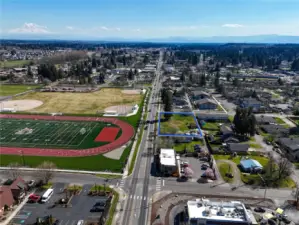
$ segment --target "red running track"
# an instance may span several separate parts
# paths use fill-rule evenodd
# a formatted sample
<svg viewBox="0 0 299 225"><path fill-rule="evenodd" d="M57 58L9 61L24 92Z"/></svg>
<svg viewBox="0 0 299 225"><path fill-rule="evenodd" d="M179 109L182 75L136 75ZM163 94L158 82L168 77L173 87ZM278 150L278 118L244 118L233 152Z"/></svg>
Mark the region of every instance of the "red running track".
<svg viewBox="0 0 299 225"><path fill-rule="evenodd" d="M86 117L64 116L54 116L32 115L20 115L0 114L0 118L4 118L23 119L51 120L58 120L81 121L100 121L105 122L112 123L116 125L122 129L122 133L120 137L114 141L103 146L87 149L80 150L70 149L56 149L40 148L36 148L4 147L0 146L0 154L13 155L19 155L22 151L22 154L26 155L37 156L47 156L68 157L72 157L89 156L101 154L111 151L122 146L128 142L134 135L134 128L129 124L125 122L118 119L113 118L93 117Z"/></svg>
<svg viewBox="0 0 299 225"><path fill-rule="evenodd" d="M94 141L99 142L113 142L115 139L120 129L117 127L104 127L95 139Z"/></svg>

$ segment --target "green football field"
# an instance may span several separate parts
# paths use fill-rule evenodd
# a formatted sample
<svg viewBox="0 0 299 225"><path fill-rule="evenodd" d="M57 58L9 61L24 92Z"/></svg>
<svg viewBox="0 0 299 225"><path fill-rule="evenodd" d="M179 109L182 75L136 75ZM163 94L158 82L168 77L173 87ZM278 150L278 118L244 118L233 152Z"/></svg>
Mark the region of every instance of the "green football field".
<svg viewBox="0 0 299 225"><path fill-rule="evenodd" d="M103 128L109 126L114 127L116 125L102 122L76 121L58 121L36 120L12 119L0 119L0 146L19 147L53 148L70 149L83 149L101 146L108 143L102 142L95 142L94 140ZM116 138L118 138L121 134L121 130L120 130Z"/></svg>
<svg viewBox="0 0 299 225"><path fill-rule="evenodd" d="M10 96L27 91L41 87L41 85L5 85L7 84L3 85L1 83L0 88L0 96Z"/></svg>

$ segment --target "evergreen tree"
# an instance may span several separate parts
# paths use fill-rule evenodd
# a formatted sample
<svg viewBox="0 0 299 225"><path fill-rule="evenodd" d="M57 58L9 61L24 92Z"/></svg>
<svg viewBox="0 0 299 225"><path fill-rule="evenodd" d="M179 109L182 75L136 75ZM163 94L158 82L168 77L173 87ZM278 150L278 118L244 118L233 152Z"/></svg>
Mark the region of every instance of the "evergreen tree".
<svg viewBox="0 0 299 225"><path fill-rule="evenodd" d="M203 73L200 78L200 84L201 86L205 86L206 84L206 77L204 73Z"/></svg>
<svg viewBox="0 0 299 225"><path fill-rule="evenodd" d="M226 76L227 81L231 81L230 80L232 76L232 74L231 73L227 73Z"/></svg>

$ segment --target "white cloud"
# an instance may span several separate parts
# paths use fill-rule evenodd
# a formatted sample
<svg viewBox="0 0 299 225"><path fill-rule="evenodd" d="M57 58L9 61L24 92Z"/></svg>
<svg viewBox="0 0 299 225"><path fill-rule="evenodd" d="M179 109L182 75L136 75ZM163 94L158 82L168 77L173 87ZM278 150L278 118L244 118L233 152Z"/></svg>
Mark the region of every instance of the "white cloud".
<svg viewBox="0 0 299 225"><path fill-rule="evenodd" d="M141 32L141 29L137 28L138 29L133 29L133 32Z"/></svg>
<svg viewBox="0 0 299 225"><path fill-rule="evenodd" d="M120 31L122 29L119 28L115 28L116 31Z"/></svg>
<svg viewBox="0 0 299 225"><path fill-rule="evenodd" d="M42 34L51 33L46 26L42 26L37 24L31 23L24 23L24 25L22 27L9 30L10 33L29 33Z"/></svg>
<svg viewBox="0 0 299 225"><path fill-rule="evenodd" d="M223 24L222 27L233 28L238 28L245 27L243 25L239 24Z"/></svg>
<svg viewBox="0 0 299 225"><path fill-rule="evenodd" d="M100 29L105 30L109 30L109 28L104 26L101 26Z"/></svg>
<svg viewBox="0 0 299 225"><path fill-rule="evenodd" d="M72 26L66 26L66 29L70 30L74 30L75 28Z"/></svg>

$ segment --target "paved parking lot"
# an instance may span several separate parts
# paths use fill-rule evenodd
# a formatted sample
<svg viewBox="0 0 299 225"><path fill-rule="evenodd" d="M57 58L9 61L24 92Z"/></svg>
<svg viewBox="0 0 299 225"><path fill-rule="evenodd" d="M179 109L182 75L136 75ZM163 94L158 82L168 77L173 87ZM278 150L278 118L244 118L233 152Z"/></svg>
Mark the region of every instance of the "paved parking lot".
<svg viewBox="0 0 299 225"><path fill-rule="evenodd" d="M193 178L189 180L191 181L189 182L197 182L199 178L200 179L202 174L206 171L201 169L202 164L209 164L206 162L200 161L199 159L192 157L181 157L181 161L184 162L188 162L190 166L194 173Z"/></svg>
<svg viewBox="0 0 299 225"><path fill-rule="evenodd" d="M73 207L63 208L60 205L53 208L50 207L58 200L65 197L67 195L63 191L68 184L66 183L56 183L53 185L54 193L47 203L43 204L39 203L26 203L24 207L20 211L13 219L11 222L14 224L32 224L36 222L36 218L51 215L55 218L59 220L59 225L76 225L79 220L98 220L101 216L101 212L95 212L91 213L90 210L93 206L100 198L95 196L93 197L87 196L88 192L92 186L91 184L87 185L83 185L83 188L79 195L73 196L70 202ZM43 193L36 192L36 194L42 195Z"/></svg>

